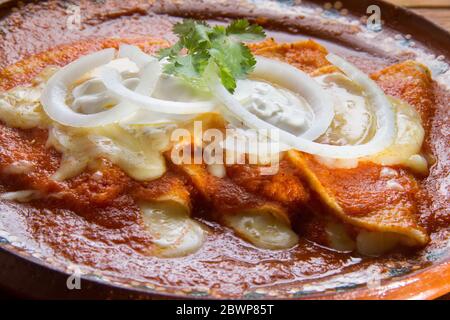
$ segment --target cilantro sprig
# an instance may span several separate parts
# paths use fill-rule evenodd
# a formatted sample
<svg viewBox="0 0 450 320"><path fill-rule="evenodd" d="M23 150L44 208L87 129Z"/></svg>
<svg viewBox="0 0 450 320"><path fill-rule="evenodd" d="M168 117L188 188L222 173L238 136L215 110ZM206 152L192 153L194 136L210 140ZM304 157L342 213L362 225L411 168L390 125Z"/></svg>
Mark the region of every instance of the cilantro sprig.
<svg viewBox="0 0 450 320"><path fill-rule="evenodd" d="M164 73L176 76L185 80L192 85L205 90L207 86L204 74L206 67L211 64L215 64L218 75L222 83L227 90L233 93L236 87L236 80L245 78L253 69L256 63L254 56L244 42L263 40L266 36L264 31L261 26L251 24L246 20L236 20L232 22L227 26L223 26L217 25L212 27L207 23L203 21L197 21L186 18L183 22L175 24L172 31L179 37L179 41L171 47L160 51L159 56L160 59L167 58L168 62L164 67Z"/></svg>

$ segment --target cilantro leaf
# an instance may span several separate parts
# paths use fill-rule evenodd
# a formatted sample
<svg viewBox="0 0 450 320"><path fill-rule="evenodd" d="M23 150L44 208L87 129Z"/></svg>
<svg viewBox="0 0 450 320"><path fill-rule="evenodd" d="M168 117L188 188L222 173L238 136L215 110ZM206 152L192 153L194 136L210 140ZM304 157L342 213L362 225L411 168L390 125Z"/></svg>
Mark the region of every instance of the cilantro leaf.
<svg viewBox="0 0 450 320"><path fill-rule="evenodd" d="M243 42L260 40L264 39L265 35L263 28L257 25L252 25L246 20L237 20L232 22L227 26L216 26L212 27L204 21L197 21L190 19L185 19L183 22L175 24L172 31L179 37L179 41L172 47L159 51L159 59L167 59L167 63L164 68L164 72L178 77L185 80L190 84L201 89L207 89L207 82L204 76L205 68L211 63L217 66L217 74L225 88L233 93L236 87L236 80L245 78L254 68L256 61L250 50Z"/></svg>
<svg viewBox="0 0 450 320"><path fill-rule="evenodd" d="M263 40L266 36L264 31L262 27L258 25L250 25L249 21L244 19L239 19L241 20L236 20L231 23L226 29L226 33L231 36L236 37L241 41L254 41Z"/></svg>
<svg viewBox="0 0 450 320"><path fill-rule="evenodd" d="M209 42L209 37L208 33L210 29L210 27L207 23L202 21L198 22L194 20L188 19L183 21L183 23L178 23L174 25L173 30L174 33L179 36L180 40L180 44L189 50L194 50L201 47Z"/></svg>
<svg viewBox="0 0 450 320"><path fill-rule="evenodd" d="M182 49L183 45L179 42L176 43L176 44L171 47L162 49L158 52L160 59L164 58L178 55L178 54Z"/></svg>

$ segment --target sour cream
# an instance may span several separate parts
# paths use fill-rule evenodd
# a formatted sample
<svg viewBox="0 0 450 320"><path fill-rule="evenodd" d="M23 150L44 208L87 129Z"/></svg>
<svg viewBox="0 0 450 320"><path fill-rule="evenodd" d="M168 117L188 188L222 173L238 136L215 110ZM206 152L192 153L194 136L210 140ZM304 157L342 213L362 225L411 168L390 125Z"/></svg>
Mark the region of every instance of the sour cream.
<svg viewBox="0 0 450 320"><path fill-rule="evenodd" d="M246 79L248 80L239 80L234 95L248 111L252 113L261 119L281 129L289 132L295 135L299 135L306 131L310 126L313 120L313 112L307 101L302 97L293 93L286 89L277 87L269 83L260 81Z"/></svg>
<svg viewBox="0 0 450 320"><path fill-rule="evenodd" d="M78 81L72 92L73 99L70 107L75 111L84 114L91 114L103 111L118 103L107 90L99 76L99 67ZM169 75L162 75L159 79L152 93L152 97L163 100L180 101L186 102L187 101L203 101L211 98L210 94L194 88L186 83L182 80ZM117 70L121 76L123 85L133 91L137 86L139 82L139 68L134 62L127 58L122 58L113 60L104 66Z"/></svg>
<svg viewBox="0 0 450 320"><path fill-rule="evenodd" d="M99 69L98 67L78 81L78 85L75 86L72 91L72 102L70 105L74 111L85 114L92 114L100 112L118 103L117 102L106 89L102 81L99 77ZM123 84L128 88L133 90L138 85L139 81L138 75L139 69L136 64L127 58L123 58L113 60L105 65L116 70L120 73L123 80Z"/></svg>

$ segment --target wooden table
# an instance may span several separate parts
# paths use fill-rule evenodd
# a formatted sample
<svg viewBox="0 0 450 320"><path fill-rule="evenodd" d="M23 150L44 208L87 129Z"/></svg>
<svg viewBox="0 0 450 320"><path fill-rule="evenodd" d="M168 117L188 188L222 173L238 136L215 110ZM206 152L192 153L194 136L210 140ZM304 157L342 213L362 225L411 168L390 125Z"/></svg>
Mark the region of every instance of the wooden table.
<svg viewBox="0 0 450 320"><path fill-rule="evenodd" d="M449 31L450 31L450 0L386 0L389 2L399 5L407 7L419 14L434 22Z"/></svg>

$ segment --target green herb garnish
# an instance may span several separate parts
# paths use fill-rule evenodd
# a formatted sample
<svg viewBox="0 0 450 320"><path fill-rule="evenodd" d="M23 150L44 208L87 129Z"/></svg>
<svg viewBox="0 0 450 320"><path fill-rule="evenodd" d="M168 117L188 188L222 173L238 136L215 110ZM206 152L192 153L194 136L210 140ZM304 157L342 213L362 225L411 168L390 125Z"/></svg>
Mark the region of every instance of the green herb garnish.
<svg viewBox="0 0 450 320"><path fill-rule="evenodd" d="M222 83L227 90L233 93L236 87L236 79L244 79L254 68L256 61L250 50L243 42L263 40L266 36L262 27L257 25L252 25L246 20L236 20L232 22L227 26L216 26L212 27L204 21L198 21L187 19L180 23L175 24L172 31L179 37L179 41L172 47L159 51L159 59L168 58L168 63L164 68L164 73L173 75L182 78L192 85L199 88L203 89L207 88L206 81L204 77L205 68L210 64L215 64L217 71Z"/></svg>

